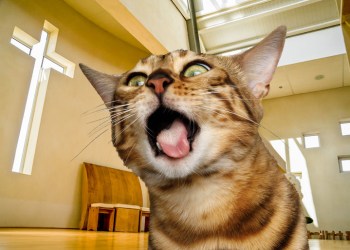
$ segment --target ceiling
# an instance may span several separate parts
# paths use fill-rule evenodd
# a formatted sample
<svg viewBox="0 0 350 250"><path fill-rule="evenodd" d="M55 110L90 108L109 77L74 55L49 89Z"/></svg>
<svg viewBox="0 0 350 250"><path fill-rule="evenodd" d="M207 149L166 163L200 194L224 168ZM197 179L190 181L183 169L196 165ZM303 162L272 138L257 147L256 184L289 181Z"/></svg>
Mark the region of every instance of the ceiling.
<svg viewBox="0 0 350 250"><path fill-rule="evenodd" d="M252 46L281 24L286 25L288 30L287 37L296 39L303 34L307 34L340 25L339 7L340 1L332 0L230 0L223 1L215 0L196 0L195 5L201 50L207 53L228 55L242 51ZM297 63L290 62L278 67L272 80L270 92L267 98L274 98L335 88L350 86L350 74L347 57L344 49L344 54L319 52L317 57L306 58ZM293 52L298 53L297 47ZM301 59L305 55L298 55ZM300 43L305 42L300 38ZM327 51L327 46L322 48ZM307 51L302 51L301 53L307 53ZM328 46L333 46L332 42Z"/></svg>
<svg viewBox="0 0 350 250"><path fill-rule="evenodd" d="M293 36L340 24L338 7L335 0L235 0L222 1L214 0L196 0L198 30L203 47L206 53L216 54L225 52L250 46L280 25L286 25L288 29L288 36ZM211 6L210 3L220 7L219 3L227 3L215 11L211 8L213 12L204 11Z"/></svg>
<svg viewBox="0 0 350 250"><path fill-rule="evenodd" d="M350 86L350 74L347 57L346 55L337 55L333 56L309 61L294 64L278 67L271 83L270 93L266 98L274 98L292 95L318 91L347 86Z"/></svg>
<svg viewBox="0 0 350 250"><path fill-rule="evenodd" d="M312 34L340 24L339 10L338 6L341 0L209 0L195 0L198 29L202 52L214 54L227 54L247 49L255 44L279 25L286 25L288 30L287 37L296 40L304 34ZM274 98L335 88L350 86L350 74L345 49L343 53L322 53L328 48L324 48L318 57L306 58L297 62L285 63L277 69L271 84L271 89L268 98ZM147 51L144 46L98 4L96 0L83 1L77 0L63 0L80 13L102 28L124 41L142 50ZM187 0L172 0L183 15L185 19L189 18ZM332 49L333 44L331 43L327 46ZM303 51L299 53L306 53L309 51ZM305 55L300 54L300 59ZM326 40L321 38L320 41Z"/></svg>
<svg viewBox="0 0 350 250"><path fill-rule="evenodd" d="M65 2L82 15L101 28L105 30L113 35L117 37L121 40L135 47L144 51L147 51L145 47L133 36L115 19L108 13L103 9L103 7L94 0L84 0L86 1L78 0L63 0Z"/></svg>

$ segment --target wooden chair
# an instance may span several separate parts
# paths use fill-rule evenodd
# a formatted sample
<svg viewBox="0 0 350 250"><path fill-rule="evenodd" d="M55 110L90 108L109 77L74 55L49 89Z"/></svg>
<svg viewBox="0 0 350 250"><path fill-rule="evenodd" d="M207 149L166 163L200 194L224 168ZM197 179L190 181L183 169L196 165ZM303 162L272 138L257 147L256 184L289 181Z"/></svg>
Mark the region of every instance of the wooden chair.
<svg viewBox="0 0 350 250"><path fill-rule="evenodd" d="M330 232L326 231L325 232L325 239L328 240L334 240L338 239L339 240L343 240L343 234L340 230L337 234L335 231Z"/></svg>
<svg viewBox="0 0 350 250"><path fill-rule="evenodd" d="M141 232L141 224L143 217L145 218L144 229L145 232L149 231L149 226L150 212L150 208L144 207L143 207L140 209L139 218L138 232Z"/></svg>
<svg viewBox="0 0 350 250"><path fill-rule="evenodd" d="M116 225L117 225L117 231L122 229L121 223L126 223L137 224L132 228L136 232L138 231L139 217L139 213L140 209L129 210L123 211L116 206L119 204L141 207L143 202L141 188L139 180L137 176L131 172L96 165L88 163L84 163L83 168L82 193L82 208L80 224L80 229L96 230L100 228L110 231L116 230ZM116 224L115 220L119 222Z"/></svg>
<svg viewBox="0 0 350 250"><path fill-rule="evenodd" d="M313 232L307 231L307 235L308 239L319 239L320 237L320 232Z"/></svg>
<svg viewBox="0 0 350 250"><path fill-rule="evenodd" d="M346 240L350 240L350 231L346 231L345 234L345 236Z"/></svg>
<svg viewBox="0 0 350 250"><path fill-rule="evenodd" d="M344 235L340 230L339 232L334 234L335 237L338 237L339 240L343 240L344 239Z"/></svg>

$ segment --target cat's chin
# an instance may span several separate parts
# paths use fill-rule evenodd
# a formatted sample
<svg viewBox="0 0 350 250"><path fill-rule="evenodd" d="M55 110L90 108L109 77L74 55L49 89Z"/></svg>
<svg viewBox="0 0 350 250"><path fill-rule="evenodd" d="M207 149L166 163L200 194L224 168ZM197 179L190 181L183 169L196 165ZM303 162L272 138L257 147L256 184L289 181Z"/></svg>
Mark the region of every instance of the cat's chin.
<svg viewBox="0 0 350 250"><path fill-rule="evenodd" d="M193 151L189 153L189 154L182 158L173 158L168 156L164 154L159 154L161 155L150 157L152 158L151 163L153 168L163 176L170 179L178 178L182 178L186 177L194 172L197 166L196 165L198 164L192 164L195 163L197 159L198 160L196 156L196 151Z"/></svg>

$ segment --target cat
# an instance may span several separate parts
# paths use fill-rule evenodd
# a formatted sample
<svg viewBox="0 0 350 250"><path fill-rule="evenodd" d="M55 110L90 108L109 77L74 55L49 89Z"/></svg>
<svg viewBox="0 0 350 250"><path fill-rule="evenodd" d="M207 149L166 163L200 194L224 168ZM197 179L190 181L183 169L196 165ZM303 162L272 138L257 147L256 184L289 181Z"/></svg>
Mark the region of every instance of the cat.
<svg viewBox="0 0 350 250"><path fill-rule="evenodd" d="M265 147L258 133L259 125L263 115L261 100L269 92L269 85L283 49L286 33L286 26L280 26L254 47L238 55L225 57L179 50L163 55L153 55L139 61L133 69L121 75L111 75L99 72L81 64L81 69L103 100L111 115L112 131L112 141L125 165L133 170L147 185L150 197L151 211L149 242L149 249L308 249L308 245L305 220L297 192L280 171L276 162Z"/></svg>

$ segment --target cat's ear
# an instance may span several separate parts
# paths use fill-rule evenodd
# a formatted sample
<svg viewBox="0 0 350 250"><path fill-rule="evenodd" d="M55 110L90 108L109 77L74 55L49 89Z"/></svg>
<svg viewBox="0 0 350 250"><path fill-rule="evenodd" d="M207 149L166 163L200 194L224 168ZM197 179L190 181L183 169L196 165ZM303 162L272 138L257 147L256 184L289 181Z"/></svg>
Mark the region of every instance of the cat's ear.
<svg viewBox="0 0 350 250"><path fill-rule="evenodd" d="M271 80L275 71L282 52L286 35L286 26L280 26L272 32L258 44L241 55L242 68L247 81L247 83L253 94L258 99L262 98L268 94Z"/></svg>
<svg viewBox="0 0 350 250"><path fill-rule="evenodd" d="M106 74L95 70L83 64L79 64L80 67L82 71L87 78L98 93L104 102L107 107L111 106L114 99L114 95L116 87L116 85L118 81L118 77L113 75Z"/></svg>

